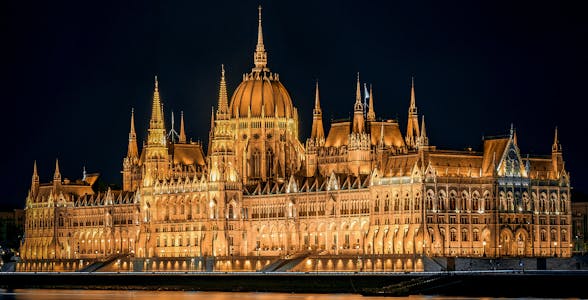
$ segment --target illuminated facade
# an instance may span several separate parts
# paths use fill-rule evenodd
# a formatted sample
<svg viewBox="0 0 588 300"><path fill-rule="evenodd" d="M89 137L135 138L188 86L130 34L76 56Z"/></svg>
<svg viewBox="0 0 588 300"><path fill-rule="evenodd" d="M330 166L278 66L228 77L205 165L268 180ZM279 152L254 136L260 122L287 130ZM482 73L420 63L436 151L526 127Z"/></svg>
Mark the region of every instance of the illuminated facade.
<svg viewBox="0 0 588 300"><path fill-rule="evenodd" d="M371 90L363 95L358 73L352 119L332 122L330 130L325 134L317 82L311 134L304 144L299 140L298 113L278 74L270 72L263 40L260 10L257 46L254 53L254 66L234 92L229 103L224 66L221 72L218 104L212 118L207 152L200 143L186 142L183 114L177 140L170 137L165 125L156 78L147 141L140 153L137 144L133 113L131 117L128 152L123 161L123 191L96 192L92 187L96 176L84 174L84 179L74 182L62 180L57 163L52 184L40 184L35 164L31 188L26 201L26 234L20 251L24 261L102 259L130 253L139 259L206 257L281 257L292 255L343 257L361 254L388 257L413 255L481 257L526 256L571 256L571 218L570 185L556 131L551 156L532 156L520 154L514 129L504 136L485 138L482 152L470 150L440 150L429 143L423 116L419 125L414 83L411 88L406 132L403 136L398 120L377 118L377 102Z"/></svg>

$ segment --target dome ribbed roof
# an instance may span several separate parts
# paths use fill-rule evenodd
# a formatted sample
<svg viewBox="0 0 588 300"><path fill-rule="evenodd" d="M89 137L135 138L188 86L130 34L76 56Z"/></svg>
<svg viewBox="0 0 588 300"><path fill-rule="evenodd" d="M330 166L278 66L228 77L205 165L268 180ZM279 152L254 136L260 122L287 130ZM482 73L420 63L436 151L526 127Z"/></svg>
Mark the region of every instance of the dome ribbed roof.
<svg viewBox="0 0 588 300"><path fill-rule="evenodd" d="M260 117L263 108L265 117L280 117L293 118L293 108L292 101L289 94L283 84L278 80L272 76L246 76L244 80L236 89L231 99L230 109L231 115L234 119L238 115L240 118L247 117L250 109L251 113L251 117Z"/></svg>

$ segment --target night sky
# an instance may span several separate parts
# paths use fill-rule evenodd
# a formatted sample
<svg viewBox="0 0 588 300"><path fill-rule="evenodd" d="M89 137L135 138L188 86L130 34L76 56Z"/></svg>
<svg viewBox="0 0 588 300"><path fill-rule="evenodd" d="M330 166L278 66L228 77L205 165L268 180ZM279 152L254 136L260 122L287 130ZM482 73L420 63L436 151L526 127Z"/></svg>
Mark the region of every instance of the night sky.
<svg viewBox="0 0 588 300"><path fill-rule="evenodd" d="M522 2L436 1L429 3L410 1L141 1L43 1L35 2L7 0L0 3L1 63L0 80L2 111L1 124L4 134L0 197L0 207L23 207L31 179L33 161L37 160L41 182L52 180L55 159L59 158L62 176L71 179L80 178L84 164L88 172L100 172L105 183L121 184L122 160L126 153L131 108L135 108L139 145L145 137L149 119L154 75L158 75L168 127L172 109L178 121L180 111L184 110L187 137L207 143L211 106L216 105L221 64L225 64L230 95L241 81L242 74L251 71L257 32L257 5L263 5L263 29L269 69L278 73L299 111L302 142L310 133L315 80L319 80L326 132L330 119L349 117L354 107L356 73L360 71L361 81L373 85L377 117L398 118L403 132L406 128L411 74L415 76L417 108L425 116L430 143L444 149L480 148L483 135L506 134L513 122L522 153L550 155L554 129L558 125L567 170L571 171L572 185L577 192L588 193L584 140L587 131L585 106L588 63L588 19L579 4L570 1Z"/></svg>

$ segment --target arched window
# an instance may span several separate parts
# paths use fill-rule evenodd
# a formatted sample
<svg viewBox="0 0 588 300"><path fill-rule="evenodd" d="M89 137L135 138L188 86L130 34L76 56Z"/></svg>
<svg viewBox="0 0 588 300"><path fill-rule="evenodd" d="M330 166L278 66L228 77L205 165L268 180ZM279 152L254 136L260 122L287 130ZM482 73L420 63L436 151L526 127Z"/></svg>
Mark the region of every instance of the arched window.
<svg viewBox="0 0 588 300"><path fill-rule="evenodd" d="M261 161L260 153L258 149L255 149L252 155L251 168L251 176L254 178L258 178L260 177Z"/></svg>
<svg viewBox="0 0 588 300"><path fill-rule="evenodd" d="M556 212L557 208L556 201L557 203L557 195L555 193L551 193L550 198L550 205L549 210L552 212Z"/></svg>
<svg viewBox="0 0 588 300"><path fill-rule="evenodd" d="M499 210L503 211L507 209L506 196L505 192L504 191L500 191L499 196Z"/></svg>
<svg viewBox="0 0 588 300"><path fill-rule="evenodd" d="M563 193L562 193L560 197L560 212L564 213L568 210L566 209L567 203L567 194Z"/></svg>
<svg viewBox="0 0 588 300"><path fill-rule="evenodd" d="M459 209L462 210L468 210L469 208L468 203L468 199L469 197L468 192L464 191L463 190L460 201L460 205Z"/></svg>
<svg viewBox="0 0 588 300"><path fill-rule="evenodd" d="M522 197L522 201L523 209L526 211L531 211L531 201L530 201L528 192L523 192Z"/></svg>
<svg viewBox="0 0 588 300"><path fill-rule="evenodd" d="M426 202L426 209L428 210L432 210L433 208L434 197L434 193L433 190L429 190L427 191Z"/></svg>
<svg viewBox="0 0 588 300"><path fill-rule="evenodd" d="M489 191L485 191L483 196L484 200L483 207L485 207L485 210L491 210L492 205L491 200L491 195Z"/></svg>
<svg viewBox="0 0 588 300"><path fill-rule="evenodd" d="M410 196L408 192L407 192L404 197L404 210L410 210L411 202Z"/></svg>
<svg viewBox="0 0 588 300"><path fill-rule="evenodd" d="M539 206L539 210L542 212L547 212L548 207L547 206L547 195L545 193L541 193L540 195Z"/></svg>
<svg viewBox="0 0 588 300"><path fill-rule="evenodd" d="M457 195L455 191L453 189L449 194L449 210L456 210L456 201Z"/></svg>
<svg viewBox="0 0 588 300"><path fill-rule="evenodd" d="M481 207L479 201L480 201L479 196L479 194L476 190L472 195L472 210L474 211L478 211Z"/></svg>
<svg viewBox="0 0 588 300"><path fill-rule="evenodd" d="M438 202L438 206L437 206L439 210L445 210L446 208L446 199L447 201L446 195L444 190L440 190L439 193Z"/></svg>
<svg viewBox="0 0 588 300"><path fill-rule="evenodd" d="M230 204L228 210L228 217L229 219L233 219L235 218L234 213L234 209L232 204Z"/></svg>
<svg viewBox="0 0 588 300"><path fill-rule="evenodd" d="M513 193L509 191L507 194L507 205L506 210L510 211L514 211L514 200Z"/></svg>
<svg viewBox="0 0 588 300"><path fill-rule="evenodd" d="M398 211L399 210L400 202L400 198L398 193L396 192L394 195L394 211Z"/></svg>
<svg viewBox="0 0 588 300"><path fill-rule="evenodd" d="M273 152L271 148L268 148L266 152L266 171L267 177L273 177L274 161L274 156Z"/></svg>

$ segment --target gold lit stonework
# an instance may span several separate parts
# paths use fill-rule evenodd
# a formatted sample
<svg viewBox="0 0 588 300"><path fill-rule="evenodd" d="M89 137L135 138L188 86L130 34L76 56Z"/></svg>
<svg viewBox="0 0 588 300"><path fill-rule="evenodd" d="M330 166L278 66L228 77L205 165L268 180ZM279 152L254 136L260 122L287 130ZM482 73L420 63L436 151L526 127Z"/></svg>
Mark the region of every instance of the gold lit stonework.
<svg viewBox="0 0 588 300"><path fill-rule="evenodd" d="M419 129L414 82L411 86L406 135L402 134L397 120L377 118L370 86L369 108L363 105L358 73L352 119L333 121L325 137L317 81L311 134L304 144L299 141L298 113L288 92L275 73L270 72L263 38L260 7L253 70L244 74L229 103L224 65L221 69L217 109L213 111L207 153L200 143L186 141L183 111L178 142L167 139L157 77L155 81L147 140L139 153L132 110L127 154L122 163L123 189L98 192L94 186L98 175L85 173L81 180L62 179L57 161L52 184L41 184L34 164L31 187L26 200L26 228L18 270L78 270L95 260L109 261L124 257L129 270L267 270L278 260L291 261L290 270L356 271L361 270L424 270L427 258L433 256L492 257L570 257L571 225L570 184L556 130L551 156L525 156L520 153L514 129L504 136L485 138L482 152L470 150L440 150L429 143L423 115Z"/></svg>

